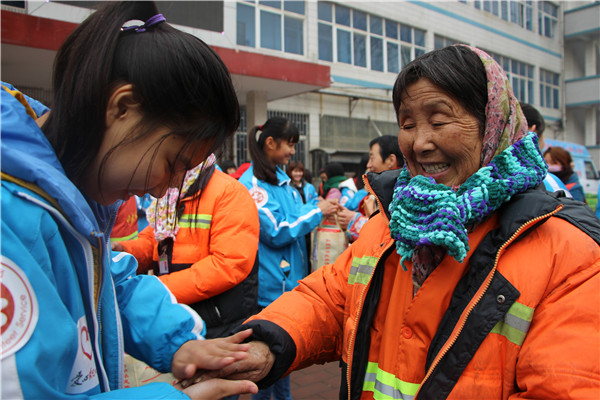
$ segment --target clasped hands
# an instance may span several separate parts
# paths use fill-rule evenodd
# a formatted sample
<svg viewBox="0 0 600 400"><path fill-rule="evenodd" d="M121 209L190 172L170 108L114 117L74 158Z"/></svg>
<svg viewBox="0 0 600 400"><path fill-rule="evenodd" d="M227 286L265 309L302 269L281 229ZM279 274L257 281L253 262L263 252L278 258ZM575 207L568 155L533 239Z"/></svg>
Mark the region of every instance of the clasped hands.
<svg viewBox="0 0 600 400"><path fill-rule="evenodd" d="M174 355L172 363L172 373L181 381L174 386L182 391L192 399L208 399L212 400L234 395L248 393L257 393L258 389L255 383L264 378L272 368L275 358L266 343L255 341L247 343L241 343L252 334L252 330L248 329L228 337L201 341L195 340L184 343Z"/></svg>

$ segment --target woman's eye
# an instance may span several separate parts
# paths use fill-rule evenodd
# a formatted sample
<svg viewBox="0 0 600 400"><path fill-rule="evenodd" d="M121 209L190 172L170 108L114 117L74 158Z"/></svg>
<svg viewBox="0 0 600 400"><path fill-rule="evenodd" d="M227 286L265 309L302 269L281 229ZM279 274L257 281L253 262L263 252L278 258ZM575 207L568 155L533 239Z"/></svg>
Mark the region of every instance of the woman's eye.
<svg viewBox="0 0 600 400"><path fill-rule="evenodd" d="M415 127L415 125L411 124L405 124L400 127L402 128L400 129L407 130L411 129Z"/></svg>

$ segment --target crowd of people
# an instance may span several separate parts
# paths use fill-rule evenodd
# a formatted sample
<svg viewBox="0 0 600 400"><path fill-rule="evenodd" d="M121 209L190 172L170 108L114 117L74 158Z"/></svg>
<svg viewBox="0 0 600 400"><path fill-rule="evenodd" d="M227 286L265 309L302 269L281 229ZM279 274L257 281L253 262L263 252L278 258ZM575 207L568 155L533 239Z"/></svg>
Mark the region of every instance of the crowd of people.
<svg viewBox="0 0 600 400"><path fill-rule="evenodd" d="M299 137L298 128L287 118L273 117L249 129L247 139L251 162L240 165L217 157L240 123L239 103L226 65L203 41L168 24L152 2L108 2L85 20L67 39L56 56L54 75L54 99L51 109L3 81L2 98L2 398L66 398L70 397L232 399L249 392L253 399L291 400L290 372L317 363L340 362L340 399L473 398L598 398L600 394L600 222L586 203L568 152L554 147L543 150L544 119L532 105L519 104L500 65L484 51L467 45L453 45L424 54L405 66L395 80L392 98L399 128L398 136L383 135L370 140L362 173L352 175L337 161L323 166L318 185L302 162L292 160ZM315 229L323 223L339 227L347 236L347 248L331 263L316 266ZM124 389L123 365L126 354L175 379L175 383L159 382Z"/></svg>

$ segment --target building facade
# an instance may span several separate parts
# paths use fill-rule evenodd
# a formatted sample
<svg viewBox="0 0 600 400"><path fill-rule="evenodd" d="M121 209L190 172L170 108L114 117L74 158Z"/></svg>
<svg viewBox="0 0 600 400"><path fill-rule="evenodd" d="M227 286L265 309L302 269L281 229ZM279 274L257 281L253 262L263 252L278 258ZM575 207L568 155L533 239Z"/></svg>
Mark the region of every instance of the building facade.
<svg viewBox="0 0 600 400"><path fill-rule="evenodd" d="M349 173L361 173L360 159L367 153L370 140L378 135L398 133L391 97L395 77L404 65L425 52L454 43L465 43L482 48L495 57L506 70L518 99L538 108L546 120L548 137L585 144L600 166L600 39L600 2L559 2L520 0L490 1L251 1L157 2L160 10L170 23L201 38L215 49L230 69L243 110L242 125L222 157L233 159L239 164L248 160L245 131L274 115L286 115L300 127L301 137L295 157L316 173L328 161L341 161ZM49 94L52 58L62 39L93 10L97 2L2 1L2 78L41 98Z"/></svg>

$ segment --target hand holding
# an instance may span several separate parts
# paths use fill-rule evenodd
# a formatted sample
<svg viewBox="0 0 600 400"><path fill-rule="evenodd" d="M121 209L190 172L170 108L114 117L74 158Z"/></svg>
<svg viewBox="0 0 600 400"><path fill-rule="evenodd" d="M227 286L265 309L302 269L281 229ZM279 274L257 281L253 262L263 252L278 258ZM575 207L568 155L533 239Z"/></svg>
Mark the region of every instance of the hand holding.
<svg viewBox="0 0 600 400"><path fill-rule="evenodd" d="M253 330L249 329L237 333L229 337L204 340L192 340L185 343L178 349L173 358L171 367L173 375L179 379L184 379L193 377L197 370L217 370L247 357L250 344L241 344L245 339L251 335Z"/></svg>
<svg viewBox="0 0 600 400"><path fill-rule="evenodd" d="M124 248L120 242L111 242L111 249L114 251L120 252L124 251Z"/></svg>
<svg viewBox="0 0 600 400"><path fill-rule="evenodd" d="M338 211L337 216L340 227L344 230L346 230L350 222L355 215L357 213L344 207L341 211Z"/></svg>
<svg viewBox="0 0 600 400"><path fill-rule="evenodd" d="M211 371L200 371L192 379L188 379L181 382L184 387L201 382L213 379L213 378L242 379L249 380L255 382L262 380L270 372L275 360L275 356L270 350L266 343L258 341L253 341L248 343L250 347L247 352L247 356L223 367L219 370Z"/></svg>
<svg viewBox="0 0 600 400"><path fill-rule="evenodd" d="M336 213L338 211L339 205L336 200L335 202L330 200L321 200L317 205L321 210L323 214L324 217L329 217Z"/></svg>

